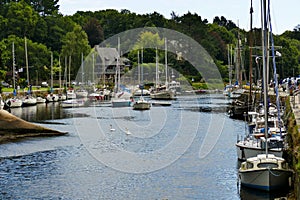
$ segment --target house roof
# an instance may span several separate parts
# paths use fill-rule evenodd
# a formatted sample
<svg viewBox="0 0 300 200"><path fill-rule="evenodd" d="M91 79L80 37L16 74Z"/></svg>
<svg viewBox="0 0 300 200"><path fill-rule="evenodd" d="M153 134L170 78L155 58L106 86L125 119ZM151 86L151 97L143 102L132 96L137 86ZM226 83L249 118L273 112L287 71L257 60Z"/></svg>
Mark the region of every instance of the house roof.
<svg viewBox="0 0 300 200"><path fill-rule="evenodd" d="M119 56L118 52L116 48L107 48L99 47L98 45L94 48L96 48L96 52L97 52L101 60L101 62L105 61L105 65L116 65L117 63L117 59ZM123 63L122 64L120 59L120 65L124 64Z"/></svg>

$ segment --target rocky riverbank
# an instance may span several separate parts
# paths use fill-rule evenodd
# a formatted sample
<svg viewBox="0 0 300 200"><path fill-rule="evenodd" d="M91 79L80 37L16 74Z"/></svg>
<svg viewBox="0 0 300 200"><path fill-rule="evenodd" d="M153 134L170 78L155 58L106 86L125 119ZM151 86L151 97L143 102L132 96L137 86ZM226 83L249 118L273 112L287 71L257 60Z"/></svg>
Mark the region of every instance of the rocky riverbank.
<svg viewBox="0 0 300 200"><path fill-rule="evenodd" d="M67 134L67 132L62 132L44 127L36 124L30 123L15 116L9 113L8 111L4 110L0 110L0 143L2 143L14 141L28 137L44 137L55 136L59 136Z"/></svg>

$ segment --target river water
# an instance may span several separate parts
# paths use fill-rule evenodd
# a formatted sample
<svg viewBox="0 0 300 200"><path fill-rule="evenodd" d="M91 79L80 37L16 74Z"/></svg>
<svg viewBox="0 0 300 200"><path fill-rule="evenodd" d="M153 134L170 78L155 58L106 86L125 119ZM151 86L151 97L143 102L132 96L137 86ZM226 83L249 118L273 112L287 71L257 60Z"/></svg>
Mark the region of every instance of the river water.
<svg viewBox="0 0 300 200"><path fill-rule="evenodd" d="M114 108L98 105L80 108L62 109L58 103L47 104L11 110L11 113L29 121L51 128L69 132L66 136L43 138L31 138L17 142L0 145L0 199L181 199L272 199L277 196L241 188L237 185L237 160L235 144L238 135L245 132L245 122L228 118L225 114L229 101L220 94L208 94L206 95L181 96L168 107L153 107L148 111L135 111L130 108Z"/></svg>

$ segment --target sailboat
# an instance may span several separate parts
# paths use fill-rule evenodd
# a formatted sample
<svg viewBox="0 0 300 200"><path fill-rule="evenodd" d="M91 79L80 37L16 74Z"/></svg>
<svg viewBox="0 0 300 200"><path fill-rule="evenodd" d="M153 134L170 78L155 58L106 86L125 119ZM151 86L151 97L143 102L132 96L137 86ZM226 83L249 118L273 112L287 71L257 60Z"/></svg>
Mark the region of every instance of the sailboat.
<svg viewBox="0 0 300 200"><path fill-rule="evenodd" d="M239 169L239 178L241 182L241 185L253 188L267 191L276 190L280 190L289 187L289 180L292 175L292 170L289 169L285 159L276 156L268 153L268 143L266 143L265 154L260 154L254 157L249 158L244 162L241 165ZM266 0L261 1L262 11L262 21L263 49L263 75L264 87L264 105L265 111L269 110L267 102L268 98L267 77L267 60L268 52L267 37L267 18L269 22L270 22L270 0L267 4ZM268 120L265 120L265 126L264 128L265 138L268 138ZM273 47L272 29L271 22L269 23L270 27L270 35L272 42ZM264 113L265 119L268 119L268 112L265 112ZM272 53L274 57L274 48L272 48ZM267 14L267 6L268 4L268 17ZM275 71L276 73L276 67L274 67ZM278 83L275 84L278 86ZM278 90L278 87L275 88ZM274 80L277 81L277 79Z"/></svg>
<svg viewBox="0 0 300 200"><path fill-rule="evenodd" d="M121 90L120 81L120 60L120 38L118 38L118 54L116 59L117 63L116 67L115 84L115 91L111 100L112 104L112 107L130 107L132 104L132 98L130 93L125 90Z"/></svg>
<svg viewBox="0 0 300 200"><path fill-rule="evenodd" d="M133 104L133 109L136 110L149 110L151 106L151 103L145 100L143 96L143 91L144 87L143 82L143 66L141 66L141 79L142 79L140 87L141 91L141 95L139 99ZM140 65L140 61L139 50L138 53L138 66Z"/></svg>
<svg viewBox="0 0 300 200"><path fill-rule="evenodd" d="M151 99L162 100L172 100L176 99L176 91L172 90L171 91L168 87L168 71L167 54L167 40L165 37L165 73L166 79L165 84L164 86L160 86L160 85L158 82L158 70L156 70L156 85L154 90L150 95Z"/></svg>
<svg viewBox="0 0 300 200"><path fill-rule="evenodd" d="M22 100L21 100L16 97L17 95L17 93L15 81L15 57L14 42L12 44L12 51L13 65L12 70L13 82L13 86L14 90L13 93L14 97L12 98L7 99L5 102L5 107L12 108L21 107L23 103Z"/></svg>
<svg viewBox="0 0 300 200"><path fill-rule="evenodd" d="M48 94L46 98L47 102L57 102L59 98L58 99L58 95L54 94L53 91L53 54L51 51L51 83L50 90L50 94Z"/></svg>
<svg viewBox="0 0 300 200"><path fill-rule="evenodd" d="M69 71L68 73L68 77L69 89L68 87L66 94L67 92L67 99L74 99L76 98L76 94L74 90L71 86L71 56L69 56L69 60L68 71ZM66 63L66 68L67 66L67 61Z"/></svg>
<svg viewBox="0 0 300 200"><path fill-rule="evenodd" d="M84 89L81 84L81 87L80 85L80 89L77 89L75 93L76 93L77 98L87 98L88 95L88 91ZM81 55L81 60L82 64L81 69L81 83L82 85L84 83L84 77L83 79L84 73L84 65L83 56L83 52Z"/></svg>
<svg viewBox="0 0 300 200"><path fill-rule="evenodd" d="M33 106L37 104L36 98L32 96L32 85L30 84L29 77L28 59L27 48L27 40L25 36L25 54L26 66L27 80L28 88L27 95L23 98L23 102L22 106Z"/></svg>
<svg viewBox="0 0 300 200"><path fill-rule="evenodd" d="M58 95L58 99L59 101L63 101L67 99L67 98L66 94L62 91L61 92L62 85L61 76L62 68L60 60L60 56L59 59L59 87L60 89Z"/></svg>

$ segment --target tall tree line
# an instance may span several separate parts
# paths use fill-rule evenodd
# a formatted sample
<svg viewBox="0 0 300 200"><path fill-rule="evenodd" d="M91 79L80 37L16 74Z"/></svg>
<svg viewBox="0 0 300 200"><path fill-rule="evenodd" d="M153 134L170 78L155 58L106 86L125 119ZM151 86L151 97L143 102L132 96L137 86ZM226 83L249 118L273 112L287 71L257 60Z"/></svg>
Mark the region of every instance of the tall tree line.
<svg viewBox="0 0 300 200"><path fill-rule="evenodd" d="M62 15L59 10L59 0L0 0L0 80L5 79L5 74L11 69L12 63L12 54L11 46L14 41L16 48L16 65L21 68L25 66L24 49L24 38L26 37L28 42L29 60L30 66L39 74L42 79L47 79L49 76L50 56L52 51L55 59L55 65L58 65L58 59L71 58L72 68L75 72L80 67L81 61L80 57L82 53L87 54L95 45L99 44L104 40L118 33L131 29L145 27L162 27L178 31L191 37L204 47L215 61L224 80L228 79L228 52L228 45L236 46L238 34L242 40L242 47L244 54L244 63L246 72L248 72L249 60L249 32L239 29L232 21L227 19L223 16L217 16L213 19L213 23L209 23L207 19L203 19L199 14L189 12L180 16L173 11L170 14L170 19L156 12L144 14L136 14L126 9L119 11L111 9L88 12L79 11L73 15L69 16ZM299 26L292 31L287 31L281 35L275 35L275 44L281 46L280 52L282 56L277 59L279 63L279 71L280 77L292 76L300 74L300 31ZM183 74L196 80L201 80L201 75L188 61L176 62L176 55L170 54L170 65ZM254 36L255 45L260 45L260 29L254 29Z"/></svg>

